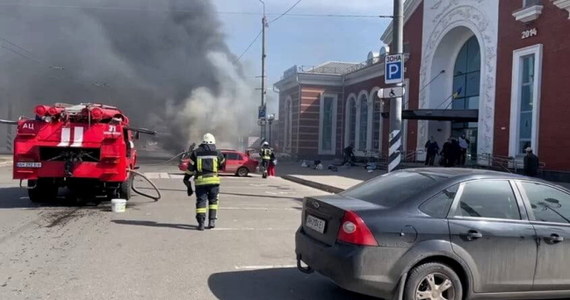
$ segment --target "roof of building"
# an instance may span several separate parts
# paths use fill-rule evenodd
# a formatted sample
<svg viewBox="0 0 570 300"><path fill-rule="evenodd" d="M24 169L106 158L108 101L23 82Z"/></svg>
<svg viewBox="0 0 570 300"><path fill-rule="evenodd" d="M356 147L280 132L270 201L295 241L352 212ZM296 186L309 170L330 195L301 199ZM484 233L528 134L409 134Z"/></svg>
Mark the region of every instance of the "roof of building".
<svg viewBox="0 0 570 300"><path fill-rule="evenodd" d="M311 73L316 73L337 74L344 74L359 64L357 63L339 62L333 61L329 61L331 62L326 62L320 65L303 70L304 72Z"/></svg>

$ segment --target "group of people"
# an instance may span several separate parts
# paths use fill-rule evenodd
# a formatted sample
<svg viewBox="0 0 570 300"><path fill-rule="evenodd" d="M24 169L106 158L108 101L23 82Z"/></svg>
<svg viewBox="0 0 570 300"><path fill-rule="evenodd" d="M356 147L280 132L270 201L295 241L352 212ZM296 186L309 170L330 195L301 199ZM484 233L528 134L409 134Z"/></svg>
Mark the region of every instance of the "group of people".
<svg viewBox="0 0 570 300"><path fill-rule="evenodd" d="M439 161L439 165L447 167L464 166L467 159L467 154L470 142L463 133L458 139L451 137L444 143L441 150L433 135L425 144L426 155L425 166L433 166L437 155L441 156Z"/></svg>
<svg viewBox="0 0 570 300"><path fill-rule="evenodd" d="M203 137L201 144L196 148L192 145L187 153L189 160L188 168L182 182L186 185L188 197L196 193L196 219L198 223L198 230L202 231L207 228L211 229L215 228L217 217L220 184L219 171L223 169L225 162L225 158L221 151L216 148L216 141L214 136L207 132ZM262 166L266 171L268 176L275 176L275 169L276 161L273 149L269 147L269 143L264 142L260 150L260 155L262 162ZM195 192L190 181L193 176ZM205 223L208 218L208 227Z"/></svg>
<svg viewBox="0 0 570 300"><path fill-rule="evenodd" d="M426 154L425 166L433 166L435 163L435 159L437 155L441 155L439 163L442 166L448 167L461 166L465 165L467 152L470 142L463 134L459 139L457 139L450 137L444 145L441 151L437 142L432 135L425 145ZM531 147L526 147L524 150L526 154L523 159L523 171L525 176L537 176L540 165L539 159L533 152Z"/></svg>

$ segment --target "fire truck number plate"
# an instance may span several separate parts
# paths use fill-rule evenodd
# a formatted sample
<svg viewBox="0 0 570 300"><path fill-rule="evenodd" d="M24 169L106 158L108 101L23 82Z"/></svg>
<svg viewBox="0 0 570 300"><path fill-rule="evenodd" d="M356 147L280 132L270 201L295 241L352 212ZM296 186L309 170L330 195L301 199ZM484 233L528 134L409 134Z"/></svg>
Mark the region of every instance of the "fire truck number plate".
<svg viewBox="0 0 570 300"><path fill-rule="evenodd" d="M40 162L17 162L16 166L20 168L40 168L42 167L42 163Z"/></svg>

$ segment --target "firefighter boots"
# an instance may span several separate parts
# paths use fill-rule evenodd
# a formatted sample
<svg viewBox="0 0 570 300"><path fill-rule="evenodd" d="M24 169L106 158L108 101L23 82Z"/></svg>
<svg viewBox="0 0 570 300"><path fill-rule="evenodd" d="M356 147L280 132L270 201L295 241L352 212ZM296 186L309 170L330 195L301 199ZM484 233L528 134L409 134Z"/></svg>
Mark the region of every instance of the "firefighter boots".
<svg viewBox="0 0 570 300"><path fill-rule="evenodd" d="M209 220L208 229L214 229L215 227L215 219L211 219Z"/></svg>

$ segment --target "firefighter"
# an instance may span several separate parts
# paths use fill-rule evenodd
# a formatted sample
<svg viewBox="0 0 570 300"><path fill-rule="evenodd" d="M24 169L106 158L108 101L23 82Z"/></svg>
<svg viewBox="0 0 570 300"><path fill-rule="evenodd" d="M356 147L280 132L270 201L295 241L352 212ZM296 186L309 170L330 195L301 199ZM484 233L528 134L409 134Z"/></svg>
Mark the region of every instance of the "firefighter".
<svg viewBox="0 0 570 300"><path fill-rule="evenodd" d="M225 161L224 157L220 151L216 149L215 142L215 138L211 133L206 133L203 137L203 141L190 155L190 161L189 168L191 173L194 177L196 200L196 217L198 224L198 229L202 232L205 228L206 212L209 218L208 228L213 230L217 217L219 188L220 180L218 172L222 167Z"/></svg>
<svg viewBox="0 0 570 300"><path fill-rule="evenodd" d="M262 143L262 147L260 151L260 156L262 160L263 174L263 178L266 178L268 174L268 169L270 165L271 161L273 161L275 158L273 151L273 149L269 147L269 143L265 141L265 142Z"/></svg>

